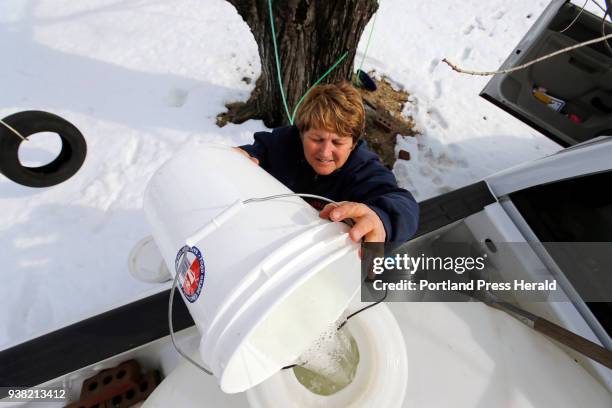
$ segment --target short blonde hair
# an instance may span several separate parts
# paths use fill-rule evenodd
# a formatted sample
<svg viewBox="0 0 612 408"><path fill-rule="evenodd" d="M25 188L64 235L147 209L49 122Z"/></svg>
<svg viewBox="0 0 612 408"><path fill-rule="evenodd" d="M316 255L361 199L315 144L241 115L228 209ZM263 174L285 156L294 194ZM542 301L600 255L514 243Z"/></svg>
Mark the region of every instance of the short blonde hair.
<svg viewBox="0 0 612 408"><path fill-rule="evenodd" d="M295 122L301 134L311 129L323 129L329 132L333 132L342 137L351 137L354 144L358 141L364 129L365 117L365 111L361 95L350 83L345 81L335 84L318 85L309 92L297 110Z"/></svg>

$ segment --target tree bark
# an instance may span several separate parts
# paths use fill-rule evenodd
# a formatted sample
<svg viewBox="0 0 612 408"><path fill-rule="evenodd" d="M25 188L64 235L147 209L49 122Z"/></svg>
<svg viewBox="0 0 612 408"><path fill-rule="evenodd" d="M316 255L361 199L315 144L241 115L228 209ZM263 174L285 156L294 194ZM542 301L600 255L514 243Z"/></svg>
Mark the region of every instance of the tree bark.
<svg viewBox="0 0 612 408"><path fill-rule="evenodd" d="M290 115L304 93L348 50L348 55L326 78L322 83L329 83L341 80L350 80L357 46L362 33L367 23L378 8L378 3L373 0L276 0L272 5L281 70L281 75ZM262 119L267 127L275 127L289 123L282 101L278 80L269 15L268 0L226 0L232 4L251 29L256 41L261 62L261 74L256 83L255 89L247 102L228 104L228 120L234 123L241 123L249 119Z"/></svg>

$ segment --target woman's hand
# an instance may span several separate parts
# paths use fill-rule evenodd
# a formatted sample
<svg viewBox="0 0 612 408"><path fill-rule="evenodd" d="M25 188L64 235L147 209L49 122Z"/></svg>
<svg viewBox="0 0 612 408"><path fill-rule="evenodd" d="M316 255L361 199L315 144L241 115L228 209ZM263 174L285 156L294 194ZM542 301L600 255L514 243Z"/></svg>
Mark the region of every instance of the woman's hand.
<svg viewBox="0 0 612 408"><path fill-rule="evenodd" d="M259 165L259 160L256 158L250 155L249 153L242 149L238 147L233 147L233 149L239 152L248 158L252 161L257 165Z"/></svg>
<svg viewBox="0 0 612 408"><path fill-rule="evenodd" d="M385 242L386 234L383 223L375 212L365 204L345 201L337 205L331 203L325 206L319 214L320 218L325 218L334 221L341 221L349 218L354 220L355 224L349 231L349 236L354 242L359 243L363 237L365 242Z"/></svg>

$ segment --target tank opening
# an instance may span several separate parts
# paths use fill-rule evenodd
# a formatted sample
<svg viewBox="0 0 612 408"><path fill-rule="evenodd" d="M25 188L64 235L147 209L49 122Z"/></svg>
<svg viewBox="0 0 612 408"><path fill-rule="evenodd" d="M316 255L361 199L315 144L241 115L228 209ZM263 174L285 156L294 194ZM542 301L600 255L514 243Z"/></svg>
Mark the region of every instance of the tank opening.
<svg viewBox="0 0 612 408"><path fill-rule="evenodd" d="M360 357L357 343L345 325L339 331L334 323L323 333L299 359L300 363L292 369L298 381L310 391L318 395L327 396L334 394L347 387L355 377Z"/></svg>

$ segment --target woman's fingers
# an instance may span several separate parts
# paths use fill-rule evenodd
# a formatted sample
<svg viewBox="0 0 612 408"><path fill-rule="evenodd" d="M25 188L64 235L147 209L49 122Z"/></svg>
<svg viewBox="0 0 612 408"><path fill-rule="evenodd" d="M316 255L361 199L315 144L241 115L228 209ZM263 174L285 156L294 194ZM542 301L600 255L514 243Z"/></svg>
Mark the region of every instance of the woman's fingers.
<svg viewBox="0 0 612 408"><path fill-rule="evenodd" d="M384 225L376 213L372 216L376 218L374 225L365 235L364 242L385 242L386 238L386 233L384 227Z"/></svg>
<svg viewBox="0 0 612 408"><path fill-rule="evenodd" d="M354 220L355 224L349 232L350 238L355 242L359 242L363 239L367 242L384 242L386 235L382 222L376 213L370 208L364 204L351 202L342 202L337 206L330 204L326 205L320 213L321 218L328 218L334 221L342 221L349 218Z"/></svg>
<svg viewBox="0 0 612 408"><path fill-rule="evenodd" d="M366 242L384 242L386 237L384 226L374 211L365 215L358 219L354 227L349 231L349 235L353 241L358 242L362 239Z"/></svg>
<svg viewBox="0 0 612 408"><path fill-rule="evenodd" d="M358 219L355 225L350 229L349 234L350 238L355 242L360 242L362 238L370 233L374 228L372 220L368 217L365 216Z"/></svg>
<svg viewBox="0 0 612 408"><path fill-rule="evenodd" d="M325 206L319 213L319 215L321 218L328 219L330 218L330 212L340 204L330 203L326 205Z"/></svg>
<svg viewBox="0 0 612 408"><path fill-rule="evenodd" d="M357 221L357 219L363 216L369 208L363 204L351 202L342 202L337 208L333 209L330 214L330 219L333 221L341 221L348 218L351 218Z"/></svg>

